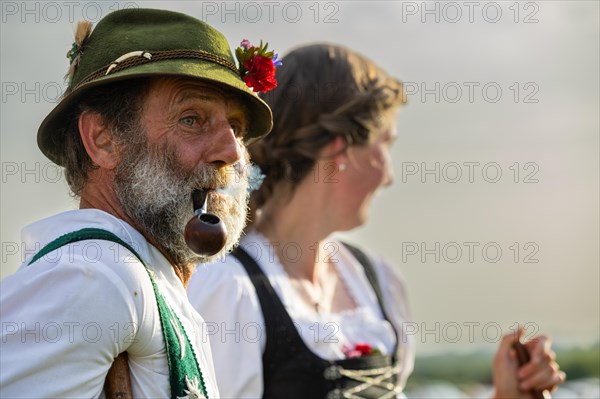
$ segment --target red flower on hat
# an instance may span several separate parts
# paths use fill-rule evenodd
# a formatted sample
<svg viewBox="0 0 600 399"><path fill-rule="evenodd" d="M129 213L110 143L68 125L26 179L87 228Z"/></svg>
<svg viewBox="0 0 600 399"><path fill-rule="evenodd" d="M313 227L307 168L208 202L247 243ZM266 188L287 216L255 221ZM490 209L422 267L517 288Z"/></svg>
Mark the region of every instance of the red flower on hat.
<svg viewBox="0 0 600 399"><path fill-rule="evenodd" d="M248 70L243 79L246 84L256 92L266 92L276 87L277 86L277 82L275 78L275 68L271 59L258 55L244 63L244 67Z"/></svg>
<svg viewBox="0 0 600 399"><path fill-rule="evenodd" d="M281 61L273 51L267 51L268 43L263 45L262 40L258 47L254 46L246 39L241 42L241 46L236 49L236 57L239 63L240 74L247 86L252 88L253 92L266 92L276 87L277 83L275 76L275 67L282 65Z"/></svg>

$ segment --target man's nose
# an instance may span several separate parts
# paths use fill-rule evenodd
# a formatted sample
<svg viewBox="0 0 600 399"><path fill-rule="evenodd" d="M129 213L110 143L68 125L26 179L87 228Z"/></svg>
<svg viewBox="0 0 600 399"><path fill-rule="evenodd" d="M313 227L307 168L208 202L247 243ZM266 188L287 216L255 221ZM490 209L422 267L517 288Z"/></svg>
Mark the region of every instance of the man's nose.
<svg viewBox="0 0 600 399"><path fill-rule="evenodd" d="M234 130L231 126L228 121L220 123L214 136L214 141L209 154L209 162L217 167L221 167L235 164L241 159L242 153L241 147L242 143L235 134Z"/></svg>

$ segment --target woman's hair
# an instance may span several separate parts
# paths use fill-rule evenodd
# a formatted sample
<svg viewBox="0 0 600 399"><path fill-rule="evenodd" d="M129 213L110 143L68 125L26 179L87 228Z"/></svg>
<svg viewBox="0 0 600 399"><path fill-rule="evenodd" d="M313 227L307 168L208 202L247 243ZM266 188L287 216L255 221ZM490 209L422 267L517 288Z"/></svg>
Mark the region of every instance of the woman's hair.
<svg viewBox="0 0 600 399"><path fill-rule="evenodd" d="M348 145L364 145L385 123L389 113L405 101L402 84L366 58L344 47L327 44L315 44L298 48L283 57L283 65L277 68L278 87L262 97L273 110L274 128L265 138L249 147L252 161L259 166L266 177L259 189L252 194L251 208L257 210L271 197L275 186L284 181L290 183L292 190L310 172L317 160L322 149L337 137L341 137Z"/></svg>

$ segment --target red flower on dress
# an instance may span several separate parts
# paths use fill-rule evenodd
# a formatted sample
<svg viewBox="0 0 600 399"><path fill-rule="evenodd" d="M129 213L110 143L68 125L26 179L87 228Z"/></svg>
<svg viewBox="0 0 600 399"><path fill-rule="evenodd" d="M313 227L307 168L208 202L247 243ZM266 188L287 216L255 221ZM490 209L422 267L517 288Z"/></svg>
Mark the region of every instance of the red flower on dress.
<svg viewBox="0 0 600 399"><path fill-rule="evenodd" d="M355 350L360 352L362 354L360 355L366 356L370 355L372 351L372 346L366 343L357 343L355 346Z"/></svg>
<svg viewBox="0 0 600 399"><path fill-rule="evenodd" d="M353 349L347 346L348 345L343 345L342 350L346 357L347 358L353 358L365 356L380 355L382 354L377 348L373 348L370 344L366 343L356 343Z"/></svg>

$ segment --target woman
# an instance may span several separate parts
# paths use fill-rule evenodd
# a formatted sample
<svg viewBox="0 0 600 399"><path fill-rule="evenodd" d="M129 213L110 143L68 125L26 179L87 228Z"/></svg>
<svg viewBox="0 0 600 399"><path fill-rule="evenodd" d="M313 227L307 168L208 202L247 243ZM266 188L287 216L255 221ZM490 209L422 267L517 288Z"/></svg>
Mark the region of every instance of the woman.
<svg viewBox="0 0 600 399"><path fill-rule="evenodd" d="M284 58L284 65L278 69L278 87L264 97L273 110L275 126L269 136L249 148L252 159L267 177L251 198L252 221L237 250L222 263L198 268L188 287L190 301L204 318L210 335L217 375L224 398L328 398L343 397L390 398L399 396L413 366L414 352L411 336L402 332L409 315L404 283L388 264L332 237L332 233L351 229L365 222L371 200L379 189L392 183L390 148L396 137L396 113L405 100L402 85L367 59L345 48L331 45L311 45L294 50ZM537 388L548 388L562 380L547 348L543 345L535 349L545 360L520 372ZM497 396L518 395L515 363L504 340L504 351L495 361Z"/></svg>

